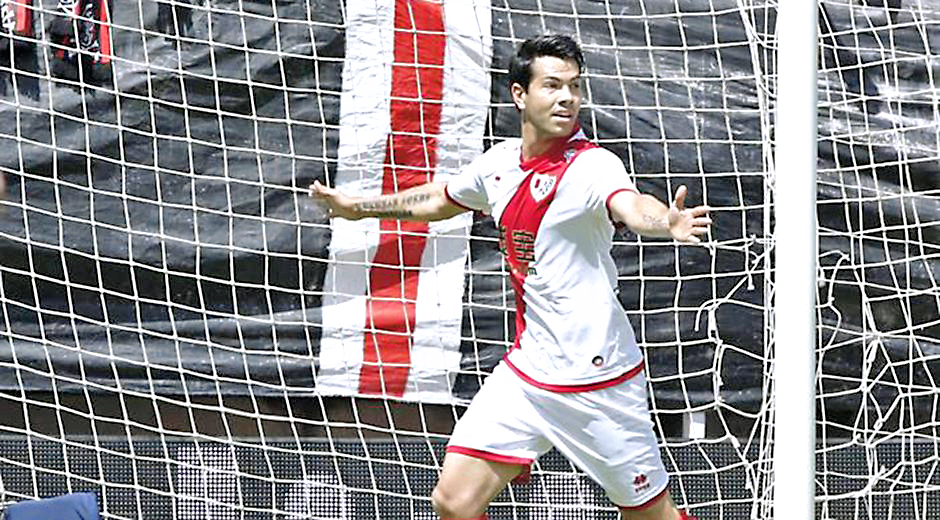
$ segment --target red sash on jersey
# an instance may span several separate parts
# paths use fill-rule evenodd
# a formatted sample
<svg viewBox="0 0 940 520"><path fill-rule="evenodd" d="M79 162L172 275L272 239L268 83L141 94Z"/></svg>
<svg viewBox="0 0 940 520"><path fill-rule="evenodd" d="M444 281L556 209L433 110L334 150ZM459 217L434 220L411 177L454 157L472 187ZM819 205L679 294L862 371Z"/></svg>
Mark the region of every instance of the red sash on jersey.
<svg viewBox="0 0 940 520"><path fill-rule="evenodd" d="M521 335L525 329L524 280L535 262L535 243L541 223L554 197L563 176L576 157L585 150L596 148L595 144L583 139L577 138L570 140L566 139L561 140L546 153L520 163L520 168L529 173L520 185L502 214L499 223L499 247L510 269L510 276L516 297L516 336L513 348L518 348Z"/></svg>

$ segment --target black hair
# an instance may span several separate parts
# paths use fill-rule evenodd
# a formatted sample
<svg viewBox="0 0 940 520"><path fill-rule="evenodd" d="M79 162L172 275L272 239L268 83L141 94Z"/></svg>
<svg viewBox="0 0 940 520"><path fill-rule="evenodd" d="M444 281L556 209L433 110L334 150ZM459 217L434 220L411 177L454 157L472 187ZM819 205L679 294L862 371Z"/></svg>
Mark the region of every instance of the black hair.
<svg viewBox="0 0 940 520"><path fill-rule="evenodd" d="M582 52L577 42L568 36L560 35L543 35L528 39L521 44L510 62L509 73L509 86L517 82L527 91L532 76L531 65L536 58L543 56L549 56L559 58L563 60L572 60L577 63L579 72L583 70L584 60Z"/></svg>

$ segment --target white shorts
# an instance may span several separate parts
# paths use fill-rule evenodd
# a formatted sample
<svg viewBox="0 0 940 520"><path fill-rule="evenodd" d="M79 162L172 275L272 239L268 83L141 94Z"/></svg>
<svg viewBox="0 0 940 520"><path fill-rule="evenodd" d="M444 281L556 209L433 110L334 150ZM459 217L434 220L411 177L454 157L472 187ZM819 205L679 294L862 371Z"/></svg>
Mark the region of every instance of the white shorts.
<svg viewBox="0 0 940 520"><path fill-rule="evenodd" d="M609 499L621 508L643 508L666 491L669 478L662 462L647 404L646 378L642 371L636 376L615 386L578 393L559 393L541 389L524 382L501 362L487 379L467 410L455 426L447 451L503 463L529 465L553 446L604 488Z"/></svg>

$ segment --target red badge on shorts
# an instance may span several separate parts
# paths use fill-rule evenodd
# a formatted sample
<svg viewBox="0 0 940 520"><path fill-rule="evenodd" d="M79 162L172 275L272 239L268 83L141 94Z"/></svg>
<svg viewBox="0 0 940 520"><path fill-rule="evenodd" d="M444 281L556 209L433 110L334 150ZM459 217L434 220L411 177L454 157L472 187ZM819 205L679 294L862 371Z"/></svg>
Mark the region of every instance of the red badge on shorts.
<svg viewBox="0 0 940 520"><path fill-rule="evenodd" d="M648 478L645 474L638 474L634 479L633 484L636 492L638 493L649 489L650 485Z"/></svg>

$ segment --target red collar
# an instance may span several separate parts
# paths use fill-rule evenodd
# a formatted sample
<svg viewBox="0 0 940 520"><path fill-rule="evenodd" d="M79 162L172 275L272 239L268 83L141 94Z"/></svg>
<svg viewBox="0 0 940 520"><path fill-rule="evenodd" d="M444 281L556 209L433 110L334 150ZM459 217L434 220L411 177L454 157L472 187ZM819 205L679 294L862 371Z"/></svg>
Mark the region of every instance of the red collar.
<svg viewBox="0 0 940 520"><path fill-rule="evenodd" d="M566 137L556 139L547 151L543 153L526 160L522 159L522 152L520 146L520 168L524 171L538 171L554 165L561 161L566 161L564 152L570 148L581 148L583 144L589 143L587 138L580 126L580 124L576 124L571 133ZM581 140L585 143L576 143Z"/></svg>

